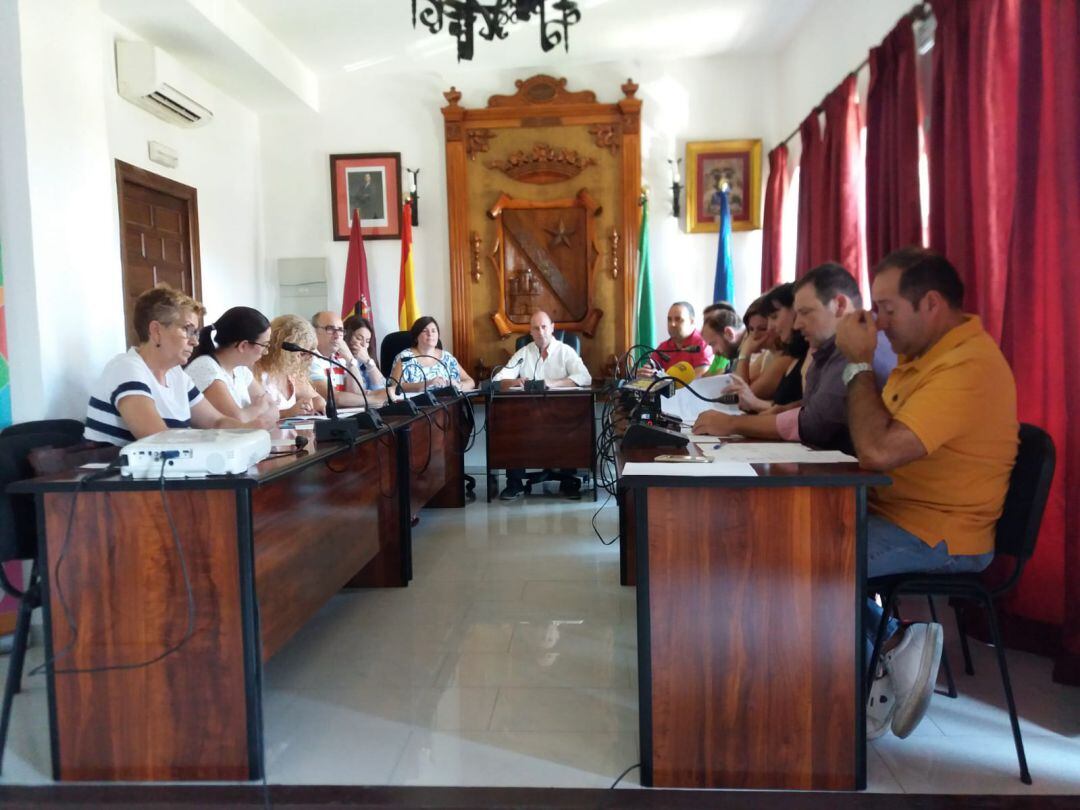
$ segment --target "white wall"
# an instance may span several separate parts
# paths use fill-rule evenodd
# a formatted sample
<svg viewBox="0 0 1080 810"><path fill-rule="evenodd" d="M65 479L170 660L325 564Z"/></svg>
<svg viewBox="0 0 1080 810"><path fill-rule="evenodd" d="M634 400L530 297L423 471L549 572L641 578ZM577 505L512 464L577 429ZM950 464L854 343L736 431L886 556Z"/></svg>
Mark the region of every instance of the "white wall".
<svg viewBox="0 0 1080 810"><path fill-rule="evenodd" d="M420 227L413 231L419 307L449 325L451 317L443 125L440 108L447 103L441 94L453 84L463 91L463 106L484 107L490 94L513 92L515 79L525 78L541 70L491 71L464 68L454 75L415 74L408 76L351 74L323 81L319 113L265 115L262 122L266 263L271 273L278 257L328 256L330 267L330 305L339 307L348 244L331 240L328 155L332 153L401 151L404 166L420 167ZM656 63L629 62L568 68L569 90L593 89L601 101L613 102L622 97L620 85L630 76L641 86L637 96L643 100L643 178L652 189L650 240L658 330L664 335L663 320L668 302L685 298L700 307L711 301L717 244L716 234L688 235L671 215L669 158L684 155L686 140L768 138L775 128L775 107L769 103L774 85L771 60L709 58ZM366 248L378 334L396 330L400 242L368 241ZM744 306L757 294L760 265L760 230L733 235L737 303Z"/></svg>

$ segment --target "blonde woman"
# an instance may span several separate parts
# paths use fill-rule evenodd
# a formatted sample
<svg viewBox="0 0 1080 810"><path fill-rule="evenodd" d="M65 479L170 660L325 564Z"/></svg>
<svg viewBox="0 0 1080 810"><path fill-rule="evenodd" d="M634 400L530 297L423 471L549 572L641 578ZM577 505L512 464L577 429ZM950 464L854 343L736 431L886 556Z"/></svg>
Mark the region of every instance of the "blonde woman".
<svg viewBox="0 0 1080 810"><path fill-rule="evenodd" d="M280 418L309 415L324 412L326 402L313 388L308 378L310 356L304 353L287 351L282 348L284 343L291 342L311 351L316 349L317 341L314 329L308 321L295 315L281 315L271 321L266 353L255 365L256 378L260 380L269 398L277 404Z"/></svg>
<svg viewBox="0 0 1080 810"><path fill-rule="evenodd" d="M199 318L206 312L201 304L182 292L165 285L159 285L141 294L135 302L133 321L139 344L109 361L91 389L84 435L86 439L120 446L171 428L274 428L277 414L264 409L248 422L225 416L204 396L182 367L189 359L199 336Z"/></svg>

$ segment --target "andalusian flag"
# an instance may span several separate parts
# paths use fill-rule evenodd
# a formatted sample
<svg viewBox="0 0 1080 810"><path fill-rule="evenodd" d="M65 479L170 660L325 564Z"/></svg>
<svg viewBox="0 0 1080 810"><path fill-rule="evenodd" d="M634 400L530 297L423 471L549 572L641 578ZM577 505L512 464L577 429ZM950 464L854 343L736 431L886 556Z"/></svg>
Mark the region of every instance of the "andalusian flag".
<svg viewBox="0 0 1080 810"><path fill-rule="evenodd" d="M399 322L399 328L403 331L407 331L420 316L420 312L416 299L412 242L412 204L410 200L403 205L402 219L401 261L399 283L399 302L398 306Z"/></svg>
<svg viewBox="0 0 1080 810"><path fill-rule="evenodd" d="M650 271L648 224L648 197L643 195L641 202L642 212L639 241L639 261L637 285L635 300L636 314L635 343L652 347L656 346L656 339ZM637 352L637 356L648 352Z"/></svg>

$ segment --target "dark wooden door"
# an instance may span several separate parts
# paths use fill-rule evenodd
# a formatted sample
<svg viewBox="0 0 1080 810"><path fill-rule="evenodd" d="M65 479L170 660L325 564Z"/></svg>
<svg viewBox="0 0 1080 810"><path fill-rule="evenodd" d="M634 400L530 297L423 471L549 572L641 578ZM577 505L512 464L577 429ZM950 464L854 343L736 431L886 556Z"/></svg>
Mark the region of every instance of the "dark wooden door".
<svg viewBox="0 0 1080 810"><path fill-rule="evenodd" d="M133 327L133 311L135 302L140 294L160 283L166 283L197 299L202 295L198 253L197 195L195 189L117 160L117 173L126 336L130 346L138 343Z"/></svg>

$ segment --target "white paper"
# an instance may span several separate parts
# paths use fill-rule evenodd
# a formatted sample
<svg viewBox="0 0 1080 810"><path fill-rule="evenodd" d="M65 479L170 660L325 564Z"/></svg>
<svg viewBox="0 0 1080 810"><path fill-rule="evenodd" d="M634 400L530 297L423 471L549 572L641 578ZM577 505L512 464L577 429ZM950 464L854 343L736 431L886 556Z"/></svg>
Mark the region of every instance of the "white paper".
<svg viewBox="0 0 1080 810"><path fill-rule="evenodd" d="M710 410L717 410L728 415L739 415L741 412L737 405L728 405L712 402L707 402L696 396L693 392L709 399L719 397L731 385L731 374L724 374L711 377L698 378L686 386L679 386L673 396L662 401L662 412L680 419L683 423L692 425L700 413Z"/></svg>
<svg viewBox="0 0 1080 810"><path fill-rule="evenodd" d="M627 476L679 476L702 477L756 477L756 473L749 463L735 463L714 461L710 463L650 462L646 463L628 462L623 466L622 475Z"/></svg>
<svg viewBox="0 0 1080 810"><path fill-rule="evenodd" d="M789 442L771 442L763 443L741 442L731 442L699 443L696 436L695 441L699 451L708 456L722 462L773 463L844 463L857 462L856 458L839 451L829 451L815 450L799 443Z"/></svg>

